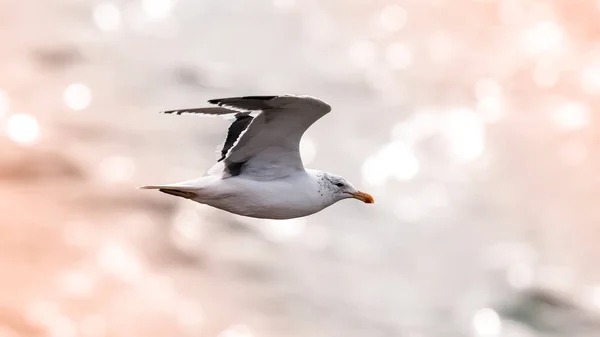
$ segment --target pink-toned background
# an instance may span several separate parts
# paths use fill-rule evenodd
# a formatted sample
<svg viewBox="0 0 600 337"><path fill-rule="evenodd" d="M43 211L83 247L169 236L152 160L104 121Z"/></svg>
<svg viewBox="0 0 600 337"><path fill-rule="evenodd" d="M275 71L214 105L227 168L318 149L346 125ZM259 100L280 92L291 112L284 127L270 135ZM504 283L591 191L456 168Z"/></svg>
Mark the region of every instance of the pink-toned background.
<svg viewBox="0 0 600 337"><path fill-rule="evenodd" d="M594 1L468 0L213 0L0 0L0 337L163 337L463 337L600 336L600 177L598 109L600 105L600 3ZM245 219L165 195L134 189L138 185L173 182L198 176L211 166L228 123L217 119L157 114L158 110L197 107L212 97L292 93L315 95L331 103L335 110L310 129L301 148L306 165L341 174L376 197L374 206L345 201L309 218L282 222Z"/></svg>

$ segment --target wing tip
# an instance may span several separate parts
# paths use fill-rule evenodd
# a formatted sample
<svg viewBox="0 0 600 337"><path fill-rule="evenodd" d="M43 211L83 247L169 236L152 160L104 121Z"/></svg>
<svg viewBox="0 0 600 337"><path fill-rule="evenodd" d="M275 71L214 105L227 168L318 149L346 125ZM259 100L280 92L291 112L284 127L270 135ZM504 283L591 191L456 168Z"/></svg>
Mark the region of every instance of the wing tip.
<svg viewBox="0 0 600 337"><path fill-rule="evenodd" d="M159 111L159 114L173 114L180 115L186 111L184 110L166 110L164 111Z"/></svg>
<svg viewBox="0 0 600 337"><path fill-rule="evenodd" d="M270 100L279 97L279 95L262 95L258 96L243 96L242 98L246 99L257 100Z"/></svg>
<svg viewBox="0 0 600 337"><path fill-rule="evenodd" d="M265 101L273 99L274 99L281 96L279 95L258 95L254 96L241 96L222 98L211 99L207 101L208 103L213 104L220 105L225 101L233 99L241 99L256 100L260 100Z"/></svg>

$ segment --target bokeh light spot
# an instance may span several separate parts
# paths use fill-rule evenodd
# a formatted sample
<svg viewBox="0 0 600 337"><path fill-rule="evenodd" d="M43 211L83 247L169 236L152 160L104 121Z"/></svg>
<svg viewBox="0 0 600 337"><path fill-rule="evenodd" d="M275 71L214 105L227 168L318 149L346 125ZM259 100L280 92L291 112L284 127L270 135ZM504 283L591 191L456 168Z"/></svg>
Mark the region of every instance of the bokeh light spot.
<svg viewBox="0 0 600 337"><path fill-rule="evenodd" d="M587 104L580 102L567 102L557 107L551 116L554 123L561 128L565 130L574 130L582 128L589 124L590 114L590 108Z"/></svg>
<svg viewBox="0 0 600 337"><path fill-rule="evenodd" d="M410 180L416 176L420 169L420 162L405 144L398 142L394 142L391 148L386 149L386 155L393 157L388 160L394 167L393 173L395 178L401 181L406 181Z"/></svg>
<svg viewBox="0 0 600 337"><path fill-rule="evenodd" d="M140 277L143 271L141 262L129 248L115 243L106 243L99 251L97 255L97 259L100 266L108 273L121 278L127 281L132 281Z"/></svg>
<svg viewBox="0 0 600 337"><path fill-rule="evenodd" d="M387 30L391 32L395 32L401 30L404 26L406 22L407 14L404 8L397 4L390 4L383 8L380 14L380 22L382 27Z"/></svg>
<svg viewBox="0 0 600 337"><path fill-rule="evenodd" d="M69 85L66 89L64 93L64 100L66 104L69 108L73 110L78 111L82 110L89 106L91 102L92 98L92 94L90 88L84 84L80 83L74 83Z"/></svg>
<svg viewBox="0 0 600 337"><path fill-rule="evenodd" d="M539 22L524 33L523 40L523 45L527 53L533 55L556 51L561 47L565 38L565 34L561 26L560 26L554 21L547 20Z"/></svg>
<svg viewBox="0 0 600 337"><path fill-rule="evenodd" d="M473 318L473 325L474 329L478 336L485 337L492 337L499 336L501 332L502 328L502 323L500 317L497 312L490 308L485 308L476 312Z"/></svg>
<svg viewBox="0 0 600 337"><path fill-rule="evenodd" d="M458 159L462 161L470 161L475 159L481 155L485 148L485 128L482 119L475 113L469 109L465 108L459 108L450 111L445 117L444 129L443 131L448 143L450 152Z"/></svg>
<svg viewBox="0 0 600 337"><path fill-rule="evenodd" d="M590 293L590 303L596 310L600 310L600 285L596 285L592 287L591 286Z"/></svg>
<svg viewBox="0 0 600 337"><path fill-rule="evenodd" d="M185 252L191 254L199 254L203 248L202 243L204 239L204 231L203 222L193 205L182 204L182 206L176 213L173 219L172 226L170 233L170 237L176 247Z"/></svg>
<svg viewBox="0 0 600 337"><path fill-rule="evenodd" d="M503 112L502 99L497 96L488 96L481 99L477 101L477 111L485 123L494 123L500 120L503 116Z"/></svg>
<svg viewBox="0 0 600 337"><path fill-rule="evenodd" d="M117 183L126 181L130 180L133 176L135 172L136 168L135 164L132 158L127 156L115 155L106 158L102 160L98 168L98 174L102 181L113 183Z"/></svg>
<svg viewBox="0 0 600 337"><path fill-rule="evenodd" d="M588 67L583 70L581 76L581 85L582 89L585 93L594 95L596 94L600 94L600 64L595 64Z"/></svg>
<svg viewBox="0 0 600 337"><path fill-rule="evenodd" d="M165 19L169 16L174 4L173 5L173 0L142 0L142 8L145 14L149 19L156 20L160 20Z"/></svg>
<svg viewBox="0 0 600 337"><path fill-rule="evenodd" d="M16 114L11 116L8 120L6 130L8 137L13 141L19 144L26 145L32 145L38 140L39 136L39 126L38 122L36 118L30 115L26 114Z"/></svg>
<svg viewBox="0 0 600 337"><path fill-rule="evenodd" d="M362 173L365 184L372 186L382 186L387 182L389 175L388 168L385 166L383 161L377 156L370 156L364 163L362 167Z"/></svg>
<svg viewBox="0 0 600 337"><path fill-rule="evenodd" d="M104 31L113 31L117 30L120 25L121 21L121 15L120 11L114 4L110 3L101 3L96 5L93 11L93 18L95 23L97 27Z"/></svg>
<svg viewBox="0 0 600 337"><path fill-rule="evenodd" d="M393 43L387 48L386 55L386 60L390 67L394 69L405 69L409 67L412 63L412 54L410 49L407 45L400 43Z"/></svg>
<svg viewBox="0 0 600 337"><path fill-rule="evenodd" d="M486 123L493 123L498 121L502 116L502 88L495 80L488 78L477 80L474 88L474 92L477 99L477 112Z"/></svg>
<svg viewBox="0 0 600 337"><path fill-rule="evenodd" d="M407 144L401 141L395 141L386 145L375 154L367 159L363 165L362 170L363 178L366 184L373 186L382 186L388 179L392 177L400 181L407 181L413 179L418 173L420 169L420 164L418 159Z"/></svg>

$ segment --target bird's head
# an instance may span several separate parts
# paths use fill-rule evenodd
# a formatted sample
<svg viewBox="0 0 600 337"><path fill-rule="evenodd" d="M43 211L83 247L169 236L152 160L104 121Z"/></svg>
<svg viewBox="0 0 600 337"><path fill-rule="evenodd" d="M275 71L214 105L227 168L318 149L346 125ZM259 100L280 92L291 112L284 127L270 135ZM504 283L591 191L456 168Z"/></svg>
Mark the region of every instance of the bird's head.
<svg viewBox="0 0 600 337"><path fill-rule="evenodd" d="M374 198L370 194L363 192L359 190L355 187L346 179L340 176L335 175L328 173L326 173L323 180L325 185L325 189L334 196L337 200L341 200L351 198L357 199L364 202L369 204L374 203Z"/></svg>

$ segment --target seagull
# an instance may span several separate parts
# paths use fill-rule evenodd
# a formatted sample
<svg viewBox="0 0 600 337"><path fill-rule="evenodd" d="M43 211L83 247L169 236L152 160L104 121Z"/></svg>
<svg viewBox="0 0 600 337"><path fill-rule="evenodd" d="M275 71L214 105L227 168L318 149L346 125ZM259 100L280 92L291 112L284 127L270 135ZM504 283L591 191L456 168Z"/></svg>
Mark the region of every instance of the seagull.
<svg viewBox="0 0 600 337"><path fill-rule="evenodd" d="M255 218L282 220L307 216L318 212L341 200L352 198L371 204L375 201L370 194L358 190L346 179L338 175L318 170L306 169L303 164L299 150L300 141L304 133L311 125L331 111L331 106L319 99L309 96L280 95L276 96L250 96L215 99L207 101L213 106L190 109L163 111L163 113L180 115L184 113L200 114L227 117L233 117L224 143L221 148L217 162L203 177L171 184L139 187L145 189L154 189L167 194L187 199L238 215Z"/></svg>

